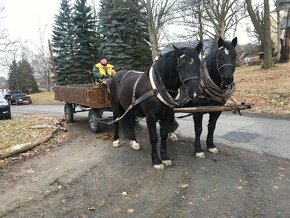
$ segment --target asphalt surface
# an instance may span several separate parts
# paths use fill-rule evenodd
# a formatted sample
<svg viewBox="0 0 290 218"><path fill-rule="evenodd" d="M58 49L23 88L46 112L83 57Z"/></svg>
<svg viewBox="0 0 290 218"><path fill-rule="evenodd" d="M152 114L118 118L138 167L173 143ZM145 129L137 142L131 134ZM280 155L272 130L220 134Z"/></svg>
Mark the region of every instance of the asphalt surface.
<svg viewBox="0 0 290 218"><path fill-rule="evenodd" d="M289 144L290 140L290 120L258 117L242 115L244 116L237 115L230 112L224 112L218 120L214 139L217 144L221 143L229 146L248 149L260 153L264 153L290 159L290 148ZM37 113L49 113L57 115L63 115L63 104L58 105L30 105L12 106L12 115L30 114ZM176 133L182 137L194 137L193 122L191 117L187 117L185 118L177 119L180 125ZM203 121L203 131L201 139L206 140L207 129L208 115L205 115ZM87 117L88 113L86 112L82 112L75 115L77 117ZM103 115L106 117L110 117L112 113L108 112ZM144 121L141 121L141 124L145 125ZM185 114L177 114L177 116L183 115Z"/></svg>
<svg viewBox="0 0 290 218"><path fill-rule="evenodd" d="M233 116L229 114L223 115L217 128L216 143L221 153L215 154L206 153L206 159L194 158L192 146L193 139L191 118L183 119L178 132L179 142L168 142L168 153L174 164L164 170L157 170L153 169L150 156L151 152L146 128L142 128L136 135L142 149L138 151L131 149L126 140L121 140L122 146L118 148L112 147L112 140L102 140L98 138L105 133L112 134L113 130L111 126L102 125L102 133L94 134L89 131L86 114L79 114L75 117L75 122L68 124L70 138L33 157L22 160L16 160L0 167L0 217L155 217L286 217L290 217L290 161L286 158L279 157L279 151L276 156L268 154L268 150L260 146L260 141L278 142L279 137L270 133L275 130L275 134L282 134L283 130L272 129L272 120L259 118ZM45 106L24 105L12 107L12 116L43 114L62 117L63 105ZM265 131L266 135L262 134L262 123L267 124ZM290 123L282 121L284 128ZM246 145L251 149L237 148ZM256 152L262 148L267 152L262 151ZM185 132L190 137L184 137Z"/></svg>

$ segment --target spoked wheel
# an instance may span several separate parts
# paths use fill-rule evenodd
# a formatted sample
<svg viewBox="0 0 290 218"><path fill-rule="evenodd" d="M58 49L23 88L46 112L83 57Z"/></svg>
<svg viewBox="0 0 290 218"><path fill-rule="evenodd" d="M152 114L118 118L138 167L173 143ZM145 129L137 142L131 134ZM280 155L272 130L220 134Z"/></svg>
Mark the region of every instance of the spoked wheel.
<svg viewBox="0 0 290 218"><path fill-rule="evenodd" d="M99 123L98 119L102 118L100 111L95 109L90 109L89 112L89 126L91 131L95 133L99 132L100 130L100 121Z"/></svg>
<svg viewBox="0 0 290 218"><path fill-rule="evenodd" d="M66 121L67 122L72 122L74 118L74 112L72 104L68 103L65 103L64 109L64 113Z"/></svg>

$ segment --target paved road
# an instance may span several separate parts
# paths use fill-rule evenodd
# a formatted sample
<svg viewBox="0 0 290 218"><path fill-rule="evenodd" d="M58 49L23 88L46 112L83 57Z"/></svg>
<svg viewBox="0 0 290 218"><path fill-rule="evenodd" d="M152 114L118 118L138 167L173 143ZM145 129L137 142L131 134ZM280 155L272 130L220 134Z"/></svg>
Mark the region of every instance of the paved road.
<svg viewBox="0 0 290 218"><path fill-rule="evenodd" d="M273 119L249 116L239 116L225 111L221 116L218 122L215 134L215 142L224 144L230 146L249 149L262 153L270 154L281 157L290 159L290 145L289 147L290 137L289 131L290 129L290 120ZM34 105L12 106L12 115L32 113L51 113L60 115L63 114L63 104L57 105ZM189 137L193 137L193 122L191 117L185 117L187 118L177 119L180 125L176 133L180 136ZM202 140L205 140L207 129L207 114L204 118ZM79 113L75 116L87 116L87 112ZM111 116L110 111L104 115L107 116Z"/></svg>
<svg viewBox="0 0 290 218"><path fill-rule="evenodd" d="M206 159L194 158L192 150L192 122L190 117L180 120L179 136L181 141L175 142L168 141L168 153L174 164L162 171L152 169L150 154L152 148L149 144L147 131L143 128L136 136L142 147L141 151L136 151L130 148L127 140L122 140L122 146L118 148L113 147L111 140L103 140L99 138L103 133L96 134L89 132L86 118L79 116L87 116L81 113L76 116L76 122L68 124L69 138L61 144L46 144L45 151L23 161L13 160L4 166L0 166L0 217L141 217L266 217L290 217L290 203L289 199L290 187L290 160L285 159L264 153L259 154L250 150L231 147L243 147L282 156L289 157L289 152L281 151L287 144L286 128L289 128L289 121L234 116L226 112L221 118L217 129L216 140L221 152L217 154L206 153ZM63 116L63 106L24 105L12 107L12 116L48 113L49 115ZM112 126L103 125L102 132L112 132Z"/></svg>

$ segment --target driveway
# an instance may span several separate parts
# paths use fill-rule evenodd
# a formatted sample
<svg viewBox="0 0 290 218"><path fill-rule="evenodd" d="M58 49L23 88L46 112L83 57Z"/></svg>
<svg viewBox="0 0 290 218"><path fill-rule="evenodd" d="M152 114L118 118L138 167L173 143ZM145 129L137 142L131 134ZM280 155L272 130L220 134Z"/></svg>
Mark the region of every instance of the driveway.
<svg viewBox="0 0 290 218"><path fill-rule="evenodd" d="M262 151L256 152L256 148L250 150L241 148L238 144L239 136L243 144L251 144L255 147L255 142L259 142L259 137L274 139L279 137L260 136L248 137L251 132L248 128L255 126L258 118L237 117L233 120L224 116L220 119L216 141L221 152L217 154L206 153L206 159L198 159L193 156L192 146L193 138L192 134L188 135L179 134L180 140L176 142L168 142L169 155L173 161L173 166L169 167L162 171L154 170L151 165L151 147L148 142L147 130L143 127L137 136L142 147L139 151L132 150L128 145L128 141L122 140L123 147L113 148L111 140L103 140L96 138L104 133L113 134L112 126L102 125L102 133L96 134L90 133L85 116L76 116L76 122L69 124L70 138L53 149L26 160L13 162L0 168L0 217L290 217L290 204L289 200L290 188L290 168L289 159L271 155ZM240 119L252 119L252 124L244 124L244 130L229 124ZM13 115L29 114L31 109L20 106L12 108ZM180 124L179 133L191 128ZM55 107L53 116L63 116L61 112L57 112ZM225 133L219 132L226 126ZM241 132L246 132L244 139ZM236 137L235 132L239 132Z"/></svg>

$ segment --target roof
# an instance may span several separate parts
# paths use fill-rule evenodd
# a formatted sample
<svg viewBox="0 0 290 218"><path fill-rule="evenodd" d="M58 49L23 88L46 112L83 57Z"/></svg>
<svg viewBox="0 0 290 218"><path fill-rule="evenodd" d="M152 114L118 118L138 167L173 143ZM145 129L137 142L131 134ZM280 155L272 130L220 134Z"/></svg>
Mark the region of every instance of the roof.
<svg viewBox="0 0 290 218"><path fill-rule="evenodd" d="M173 45L178 48L191 47L195 48L196 46L200 41L198 40L188 40L186 41L182 41L170 43L160 50L160 53L161 55L169 52L174 50ZM205 52L209 53L212 40L208 39L204 39L206 40L203 40L203 48Z"/></svg>

